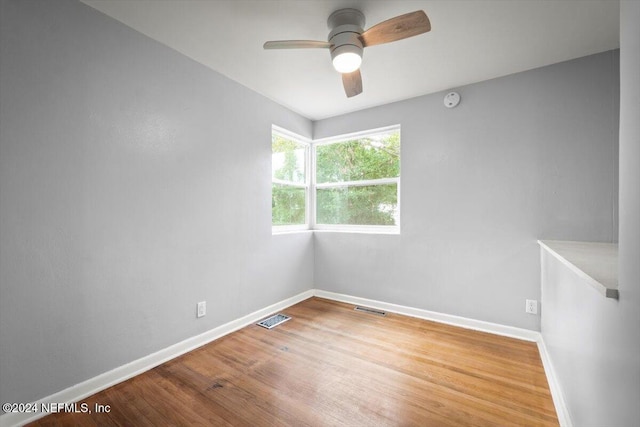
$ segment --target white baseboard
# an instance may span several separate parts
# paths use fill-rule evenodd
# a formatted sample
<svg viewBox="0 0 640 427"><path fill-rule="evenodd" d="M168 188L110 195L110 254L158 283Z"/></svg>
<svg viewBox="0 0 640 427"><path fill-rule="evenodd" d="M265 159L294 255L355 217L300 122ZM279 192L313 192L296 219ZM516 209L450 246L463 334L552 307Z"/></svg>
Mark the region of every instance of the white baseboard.
<svg viewBox="0 0 640 427"><path fill-rule="evenodd" d="M553 400L556 410L559 422L561 427L571 427L573 426L567 406L560 385L558 378L551 362L550 356L541 335L540 340L537 341L539 351Z"/></svg>
<svg viewBox="0 0 640 427"><path fill-rule="evenodd" d="M554 403L561 426L566 427L572 426L559 384L540 333L535 331L482 321L411 307L315 289L311 289L205 332L102 374L37 401L38 409L44 403L67 403L76 402L151 369L157 366L255 322L272 313L283 309L314 296L347 303L375 308L395 313L479 331L535 342L538 346ZM39 412L30 414L18 413L7 413L0 416L0 427L19 426L47 415L46 413Z"/></svg>
<svg viewBox="0 0 640 427"><path fill-rule="evenodd" d="M39 400L35 403L37 408L41 408L43 403L66 403L77 402L100 391L138 375L157 366L255 322L274 312L281 310L313 296L313 290L308 290L297 295L256 311L240 318L183 341L97 376ZM0 427L19 426L48 415L39 411L35 413L6 413L0 416Z"/></svg>
<svg viewBox="0 0 640 427"><path fill-rule="evenodd" d="M498 335L510 337L528 341L537 342L540 336L539 332L530 330L497 324L478 320L421 309L352 296L319 290L315 289L314 295L319 297L353 304L366 306L408 316L437 322Z"/></svg>

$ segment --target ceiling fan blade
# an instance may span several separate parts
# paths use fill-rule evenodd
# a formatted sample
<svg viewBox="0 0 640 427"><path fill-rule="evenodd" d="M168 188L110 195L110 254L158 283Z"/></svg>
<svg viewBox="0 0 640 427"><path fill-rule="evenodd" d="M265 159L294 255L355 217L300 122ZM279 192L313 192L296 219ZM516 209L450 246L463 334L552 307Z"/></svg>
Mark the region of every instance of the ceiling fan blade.
<svg viewBox="0 0 640 427"><path fill-rule="evenodd" d="M362 80L360 70L355 71L350 73L343 73L342 78L343 84L347 97L352 97L362 93Z"/></svg>
<svg viewBox="0 0 640 427"><path fill-rule="evenodd" d="M364 32L360 37L364 47L382 44L396 41L421 34L430 31L431 27L429 19L424 11L420 10L392 18L375 25Z"/></svg>
<svg viewBox="0 0 640 427"><path fill-rule="evenodd" d="M332 45L328 42L308 40L281 40L279 41L268 41L264 43L263 48L266 49L288 49L311 48L328 48Z"/></svg>

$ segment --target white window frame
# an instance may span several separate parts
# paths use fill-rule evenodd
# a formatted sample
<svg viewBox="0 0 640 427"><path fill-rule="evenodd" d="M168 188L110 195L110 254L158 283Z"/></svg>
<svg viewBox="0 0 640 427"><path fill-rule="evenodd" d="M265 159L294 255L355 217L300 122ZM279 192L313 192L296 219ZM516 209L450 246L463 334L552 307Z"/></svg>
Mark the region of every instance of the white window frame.
<svg viewBox="0 0 640 427"><path fill-rule="evenodd" d="M274 183L293 187L305 189L305 224L283 225L272 225L272 234L278 234L299 231L310 230L312 204L310 203L311 183L311 159L312 141L309 139L280 127L276 125L272 125L272 136L274 133L284 138L292 140L300 144L305 145L305 183L299 183L283 180L273 179L273 171L271 178L272 188Z"/></svg>
<svg viewBox="0 0 640 427"><path fill-rule="evenodd" d="M272 124L272 132L306 146L305 155L305 183L298 183L271 178L273 183L305 189L305 224L287 225L272 225L272 234L306 231L363 233L372 234L400 234L401 208L401 178L397 177L345 182L316 183L316 147L395 131L400 132L401 128L399 124L390 126L345 134L317 140L313 140ZM396 225L363 225L341 224L317 224L316 219L316 189L356 186L385 185L385 184L396 184L398 207L398 219Z"/></svg>
<svg viewBox="0 0 640 427"><path fill-rule="evenodd" d="M399 177L384 178L378 179L343 182L321 183L317 183L316 176L316 148L319 146L343 142L350 140L377 135L394 131L401 131L400 124L396 125L362 131L330 137L312 141L311 150L311 182L310 193L312 206L310 206L311 218L310 228L319 231L353 232L377 234L400 234L401 208L401 172ZM396 184L398 212L398 219L396 225L363 225L341 224L317 224L317 210L315 205L317 189L356 186L384 185L385 184ZM399 155L402 156L402 148Z"/></svg>

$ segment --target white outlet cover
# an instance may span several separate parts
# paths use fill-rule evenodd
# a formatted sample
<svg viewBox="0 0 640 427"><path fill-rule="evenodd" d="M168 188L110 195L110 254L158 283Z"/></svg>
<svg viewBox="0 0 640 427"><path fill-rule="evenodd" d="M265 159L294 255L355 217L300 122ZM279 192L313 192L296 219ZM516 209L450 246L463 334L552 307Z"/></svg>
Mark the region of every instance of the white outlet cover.
<svg viewBox="0 0 640 427"><path fill-rule="evenodd" d="M450 92L445 95L444 99L444 103L445 107L449 108L453 108L457 106L459 103L461 99L460 95L456 92Z"/></svg>
<svg viewBox="0 0 640 427"><path fill-rule="evenodd" d="M526 305L525 309L526 313L533 314L537 314L538 310L538 301L536 300L526 300Z"/></svg>
<svg viewBox="0 0 640 427"><path fill-rule="evenodd" d="M197 316L198 318L202 317L206 315L206 301L201 302L197 303Z"/></svg>

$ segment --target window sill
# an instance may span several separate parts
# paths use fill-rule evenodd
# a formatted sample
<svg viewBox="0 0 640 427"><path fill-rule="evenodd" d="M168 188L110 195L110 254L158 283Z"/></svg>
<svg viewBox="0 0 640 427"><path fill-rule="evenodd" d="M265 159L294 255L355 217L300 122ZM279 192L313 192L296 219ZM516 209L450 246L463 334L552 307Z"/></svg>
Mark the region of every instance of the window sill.
<svg viewBox="0 0 640 427"><path fill-rule="evenodd" d="M272 236L281 235L297 234L314 233L334 233L357 234L382 235L400 235L400 229L395 230L363 229L301 229L297 230L272 230Z"/></svg>
<svg viewBox="0 0 640 427"><path fill-rule="evenodd" d="M618 244L609 243L583 242L569 241L537 240L540 246L581 277L604 296L608 298L618 299L618 275L617 271L618 255Z"/></svg>
<svg viewBox="0 0 640 427"><path fill-rule="evenodd" d="M400 230L398 229L389 230L379 229L314 229L313 232L326 233L335 233L358 234L381 235L400 235Z"/></svg>
<svg viewBox="0 0 640 427"><path fill-rule="evenodd" d="M272 235L283 235L296 234L300 234L313 233L314 230L308 229L291 229L289 230L272 230Z"/></svg>

